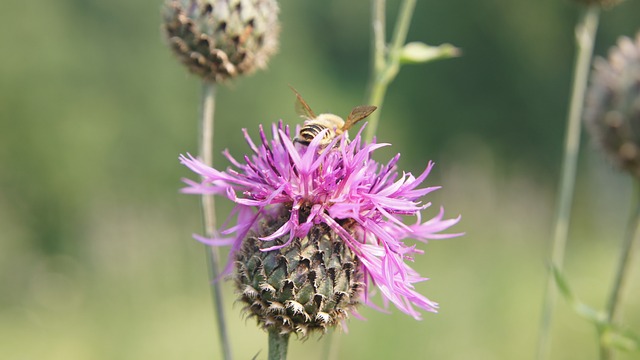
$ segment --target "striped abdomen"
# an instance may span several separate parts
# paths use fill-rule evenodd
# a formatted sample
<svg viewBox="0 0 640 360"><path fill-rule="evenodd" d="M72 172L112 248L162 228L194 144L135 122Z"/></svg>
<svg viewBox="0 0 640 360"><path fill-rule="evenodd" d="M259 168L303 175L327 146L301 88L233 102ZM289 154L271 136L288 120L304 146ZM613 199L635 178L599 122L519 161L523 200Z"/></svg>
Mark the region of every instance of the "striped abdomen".
<svg viewBox="0 0 640 360"><path fill-rule="evenodd" d="M300 130L299 136L296 140L301 143L307 145L319 134L324 130L327 129L329 130L324 133L321 145L325 145L331 142L331 141L336 135L334 130L324 125L317 123L313 122L309 122L303 126Z"/></svg>

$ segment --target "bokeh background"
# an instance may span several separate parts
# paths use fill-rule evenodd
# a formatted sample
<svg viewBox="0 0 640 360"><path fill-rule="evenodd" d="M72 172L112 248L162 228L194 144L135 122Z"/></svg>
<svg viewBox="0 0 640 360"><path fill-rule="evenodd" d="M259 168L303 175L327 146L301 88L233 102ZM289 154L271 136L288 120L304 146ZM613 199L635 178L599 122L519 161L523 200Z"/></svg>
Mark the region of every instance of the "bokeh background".
<svg viewBox="0 0 640 360"><path fill-rule="evenodd" d="M201 229L198 198L179 194L180 178L191 175L177 163L178 153L195 152L200 83L172 57L160 33L160 0L73 0L39 1L3 0L0 23L0 359L214 359L219 357L203 246L190 238ZM489 0L475 1L419 1L407 40L437 44L448 42L463 48L464 57L424 65L404 67L390 89L383 109L379 140L395 144L378 155L381 161L401 151L400 168L420 172L430 158L438 163L427 183L444 185L430 200L445 207L449 216L463 215L455 230L467 232L465 237L429 243L415 266L433 280L420 284L418 289L441 304L440 314L427 314L418 322L394 309L388 315L364 308L365 321L351 320L348 334L337 334L339 359L532 359L540 312L574 51L573 28L579 9L568 1ZM239 128L246 127L255 135L258 124L279 120L295 125L294 98L287 85L294 85L317 111L344 114L363 101L369 66L369 1L281 1L281 49L267 70L219 89L215 153L227 148L236 155L246 152ZM630 180L612 169L584 138L566 271L577 295L596 308L603 308L629 209ZM595 331L560 299L553 334L553 359L596 359ZM241 316L230 285L225 283L225 304L236 359L266 358L266 335ZM603 55L620 35L633 36L640 28L640 1L630 0L602 15L595 53ZM625 325L640 331L640 281L637 262L624 305ZM290 358L321 359L325 339L291 342ZM400 1L388 1L389 32ZM218 202L220 221L230 204ZM218 155L217 167L228 166ZM640 358L637 352L619 358Z"/></svg>

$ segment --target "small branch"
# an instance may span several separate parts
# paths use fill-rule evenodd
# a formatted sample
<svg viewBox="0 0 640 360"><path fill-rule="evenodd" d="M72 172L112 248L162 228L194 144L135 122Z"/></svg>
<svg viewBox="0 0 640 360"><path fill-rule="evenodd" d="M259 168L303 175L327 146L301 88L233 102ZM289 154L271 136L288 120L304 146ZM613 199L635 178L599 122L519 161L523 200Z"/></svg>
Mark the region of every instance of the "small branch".
<svg viewBox="0 0 640 360"><path fill-rule="evenodd" d="M397 20L390 51L391 63L399 64L400 57L402 48L406 42L406 38L411 20L416 4L416 0L404 0L401 6L400 12Z"/></svg>
<svg viewBox="0 0 640 360"><path fill-rule="evenodd" d="M628 268L634 254L634 249L640 236L640 199L638 199L638 195L636 195L636 203L635 210L630 222L630 229L629 233L625 239L621 249L619 262L615 277L614 284L609 298L607 310L607 316L610 322L617 320L619 308L620 297L623 292ZM635 187L639 187L637 183ZM635 192L639 192L637 188Z"/></svg>
<svg viewBox="0 0 640 360"><path fill-rule="evenodd" d="M576 40L577 50L574 70L572 94L565 138L565 147L562 168L561 179L558 192L558 198L554 228L551 258L552 263L560 272L563 267L564 254L567 240L575 183L581 131L581 119L584 100L598 22L600 9L596 4L587 8L576 27ZM548 358L550 346L550 334L553 312L557 296L557 290L553 275L549 273L547 279L546 294L544 302L538 342L537 357L540 360Z"/></svg>
<svg viewBox="0 0 640 360"><path fill-rule="evenodd" d="M199 155L202 162L209 166L213 166L213 146L214 124L215 100L216 85L212 82L204 81L202 94L201 113ZM219 333L220 341L223 353L223 359L228 360L232 360L230 343L226 326L222 296L222 292L219 279L219 257L217 247L206 246L207 261L209 268L209 279L211 283L212 295ZM202 208L203 222L205 230L205 236L210 238L215 236L216 226L215 203L213 195L202 195Z"/></svg>
<svg viewBox="0 0 640 360"><path fill-rule="evenodd" d="M607 308L607 323L611 325L617 321L619 317L619 309L621 301L621 297L624 291L627 277L633 257L637 251L635 247L638 243L638 238L640 238L640 183L636 180L634 184L635 189L635 200L634 209L629 222L629 228L622 245L617 269L615 274L614 283L610 293ZM601 350L601 360L613 359L613 349L602 341L602 338L600 342Z"/></svg>
<svg viewBox="0 0 640 360"><path fill-rule="evenodd" d="M369 94L367 104L378 106L378 110L370 115L368 119L368 125L365 132L365 142L371 142L376 133L384 99L388 86L398 73L400 66L400 59L402 48L405 42L411 20L412 15L415 8L416 0L403 0L400 11L395 26L392 42L388 53L385 57L384 30L384 26L376 26L376 24L384 24L385 19L384 14L384 0L373 0L373 24L374 66L370 81ZM380 62L379 57L385 59Z"/></svg>
<svg viewBox="0 0 640 360"><path fill-rule="evenodd" d="M379 73L384 69L385 63L386 39L385 40L386 28L386 0L373 0L372 13L372 56L373 62L372 71L373 71L372 75Z"/></svg>

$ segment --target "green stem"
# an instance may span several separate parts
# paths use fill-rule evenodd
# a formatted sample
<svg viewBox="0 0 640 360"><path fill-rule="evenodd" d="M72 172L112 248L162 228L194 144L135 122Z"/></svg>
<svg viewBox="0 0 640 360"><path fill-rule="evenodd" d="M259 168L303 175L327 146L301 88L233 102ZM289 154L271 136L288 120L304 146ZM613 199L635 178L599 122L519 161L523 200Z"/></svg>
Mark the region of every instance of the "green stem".
<svg viewBox="0 0 640 360"><path fill-rule="evenodd" d="M609 297L606 316L606 323L611 325L617 321L619 316L619 308L627 277L632 259L636 250L633 246L637 246L640 235L640 183L635 180L635 200L634 209L629 222L629 227L622 246L613 285ZM601 359L606 360L613 359L613 349L604 341L600 341L601 352Z"/></svg>
<svg viewBox="0 0 640 360"><path fill-rule="evenodd" d="M203 86L200 120L200 142L199 157L203 163L209 166L213 166L213 146L214 124L215 100L216 85L212 82L204 81ZM232 360L230 343L226 326L222 297L222 293L219 278L219 257L217 247L206 246L206 250L213 301L219 333L220 341L222 347L223 359L228 360ZM202 195L202 212L205 236L210 238L215 235L216 226L215 203L213 195Z"/></svg>
<svg viewBox="0 0 640 360"><path fill-rule="evenodd" d="M385 35L384 31L385 13L385 4L384 0L373 0L373 48L374 64L371 76L368 99L367 104L378 106L378 111L372 113L368 120L368 125L365 134L365 142L371 142L376 133L382 108L382 104L388 87L398 73L400 66L400 60L402 49L405 43L407 34L415 6L417 0L403 0L395 27L391 45L389 52L385 55Z"/></svg>
<svg viewBox="0 0 640 360"><path fill-rule="evenodd" d="M270 332L269 330L268 341L269 348L268 353L268 360L286 360L288 347L288 343L290 334L281 334L276 331L272 330Z"/></svg>
<svg viewBox="0 0 640 360"><path fill-rule="evenodd" d="M599 17L600 8L594 5L588 7L582 15L580 20L576 26L576 40L577 50L573 78L573 87L565 137L565 145L557 206L556 211L551 258L552 263L560 272L563 267L564 254L568 235L571 207L573 199L581 132L581 117L594 43ZM547 277L546 294L543 306L542 319L539 331L537 358L541 360L548 358L550 350L550 331L557 294L557 289L553 275L550 271Z"/></svg>
<svg viewBox="0 0 640 360"><path fill-rule="evenodd" d="M327 339L324 342L321 359L328 360L333 360L338 359L339 342L340 338L337 336L335 328L327 330L329 332L322 336Z"/></svg>
<svg viewBox="0 0 640 360"><path fill-rule="evenodd" d="M386 41L385 37L386 31L386 0L373 0L372 3L372 54L373 64L372 68L373 74L381 73L383 71L385 64L385 57Z"/></svg>

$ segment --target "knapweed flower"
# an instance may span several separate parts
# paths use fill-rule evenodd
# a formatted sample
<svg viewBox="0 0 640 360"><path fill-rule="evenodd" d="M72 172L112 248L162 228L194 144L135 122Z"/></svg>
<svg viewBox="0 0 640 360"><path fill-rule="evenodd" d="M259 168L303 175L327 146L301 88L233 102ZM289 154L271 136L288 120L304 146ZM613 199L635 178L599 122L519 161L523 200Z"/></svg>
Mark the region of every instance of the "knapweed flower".
<svg viewBox="0 0 640 360"><path fill-rule="evenodd" d="M638 33L635 40L625 37L620 38L617 45L610 50L608 60L601 58L595 59L590 86L586 101L585 121L592 136L618 167L640 178L640 33Z"/></svg>
<svg viewBox="0 0 640 360"><path fill-rule="evenodd" d="M277 49L279 29L278 18L279 9L276 0L166 0L163 10L164 23L163 27L170 46L181 62L185 64L190 71L209 81L220 82L266 67L267 62Z"/></svg>
<svg viewBox="0 0 640 360"><path fill-rule="evenodd" d="M438 305L416 291L413 284L426 280L408 265L416 254L424 253L415 246L404 243L408 239L423 241L453 237L461 234L441 234L444 230L457 223L460 219L443 219L443 208L435 218L424 221L420 212L431 205L418 200L439 187L420 187L433 167L433 162L417 177L409 173L399 174L396 169L399 153L384 165L370 158L375 150L388 145L380 143L363 144L360 133L350 142L345 134L337 137L326 147L319 145L325 133L321 133L307 146L293 141L289 129L280 123L272 126L272 135L269 139L261 126L259 133L261 143L255 144L244 129L244 136L253 153L239 160L224 152L232 166L223 172L205 165L190 155L180 157L181 162L203 178L201 182L186 179L185 193L224 195L236 205L219 236L209 239L196 236L201 242L213 246L232 246L227 273L235 266L235 282L246 309L263 328L284 333L296 332L305 335L312 330L324 330L339 323L350 314L357 314L356 306L361 302L375 307L370 295L379 290L385 307L391 302L402 311L418 319L422 318L419 309L436 313ZM409 216L415 217L408 225L404 220Z"/></svg>

